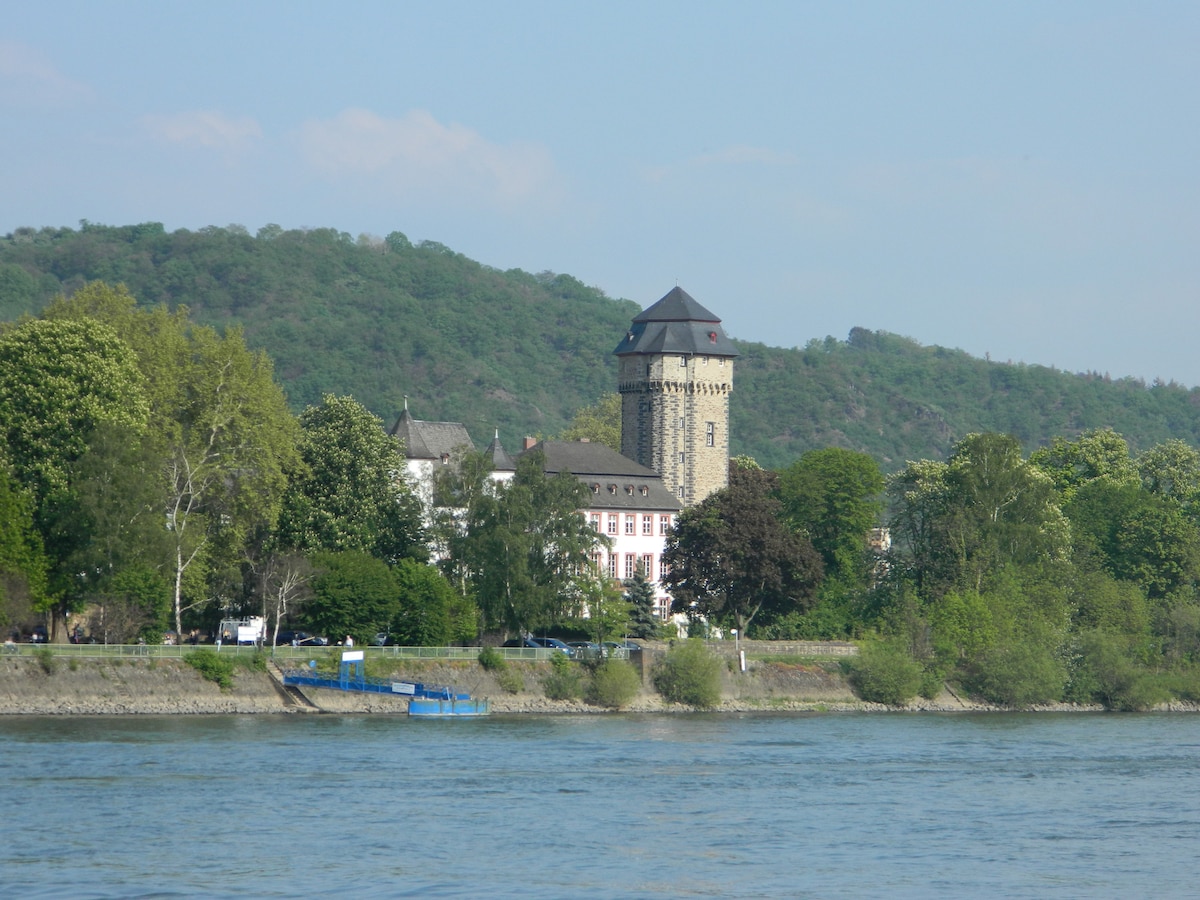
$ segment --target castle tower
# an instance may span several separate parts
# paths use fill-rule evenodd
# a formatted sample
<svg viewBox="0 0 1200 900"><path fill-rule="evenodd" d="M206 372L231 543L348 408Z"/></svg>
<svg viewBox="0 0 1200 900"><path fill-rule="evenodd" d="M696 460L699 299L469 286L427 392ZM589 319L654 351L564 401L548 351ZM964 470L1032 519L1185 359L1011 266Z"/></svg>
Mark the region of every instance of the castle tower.
<svg viewBox="0 0 1200 900"><path fill-rule="evenodd" d="M668 489L685 505L697 504L727 484L729 451L729 395L732 389L733 361L738 354L720 326L720 320L678 286L634 319L629 331L614 352L619 358L619 390L622 399L621 454L659 473Z"/></svg>

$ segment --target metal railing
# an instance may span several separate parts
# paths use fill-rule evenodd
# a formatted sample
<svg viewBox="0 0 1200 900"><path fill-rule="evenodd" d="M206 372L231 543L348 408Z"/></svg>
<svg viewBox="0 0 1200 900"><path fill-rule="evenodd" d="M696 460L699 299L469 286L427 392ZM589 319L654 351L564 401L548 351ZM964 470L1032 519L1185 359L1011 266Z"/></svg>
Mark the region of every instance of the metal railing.
<svg viewBox="0 0 1200 900"><path fill-rule="evenodd" d="M3 645L2 656L7 657L31 657L47 652L56 657L83 659L179 659L199 649L207 649L223 655L248 656L261 652L273 659L287 662L326 658L332 654L338 658L343 647L309 645L294 647L287 645L260 648L254 645L224 644L219 648L212 644L190 645L124 644L54 644L13 643ZM448 660L453 661L476 661L482 647L461 647L359 646L368 658ZM546 662L558 651L544 648L495 648L505 660Z"/></svg>

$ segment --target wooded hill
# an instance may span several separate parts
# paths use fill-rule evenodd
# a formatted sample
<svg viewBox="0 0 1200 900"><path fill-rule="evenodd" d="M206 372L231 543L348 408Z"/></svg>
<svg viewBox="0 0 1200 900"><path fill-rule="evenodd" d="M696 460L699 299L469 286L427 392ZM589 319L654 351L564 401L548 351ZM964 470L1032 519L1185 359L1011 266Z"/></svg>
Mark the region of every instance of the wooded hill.
<svg viewBox="0 0 1200 900"><path fill-rule="evenodd" d="M93 280L126 284L142 304L186 305L199 323L242 327L248 346L267 350L296 412L319 401L322 394L352 395L391 425L407 398L417 418L462 421L481 447L497 429L511 449L526 434L554 435L566 426L575 410L616 389L615 347L633 316L659 296L618 301L568 275L492 269L429 240L415 245L397 231L382 239L323 229L286 231L269 225L253 236L239 226L168 232L158 223L113 227L83 222L80 228L22 228L0 239L0 321L38 313L52 297ZM815 338L801 350L735 341L739 351L732 402L732 453L754 455L765 467L783 467L809 449L835 446L868 452L889 472L911 459L943 459L962 436L973 431L1011 432L1029 452L1057 436L1074 437L1085 429L1111 426L1138 451L1173 437L1200 446L1200 389L1091 374L1072 374L1041 366L994 363L884 332L855 328L846 341ZM718 302L696 297L720 316Z"/></svg>

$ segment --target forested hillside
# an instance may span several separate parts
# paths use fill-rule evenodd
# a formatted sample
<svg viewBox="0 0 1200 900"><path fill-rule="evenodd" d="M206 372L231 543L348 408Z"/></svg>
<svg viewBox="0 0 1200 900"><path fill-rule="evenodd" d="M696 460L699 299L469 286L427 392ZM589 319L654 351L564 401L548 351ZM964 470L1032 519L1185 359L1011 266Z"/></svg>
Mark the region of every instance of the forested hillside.
<svg viewBox="0 0 1200 900"><path fill-rule="evenodd" d="M295 411L313 404L326 392L352 395L390 424L403 406L405 395L418 418L463 421L481 446L497 427L511 447L525 434L560 432L576 409L615 389L615 358L610 354L634 315L659 296L617 301L567 275L493 270L432 241L414 245L399 231L381 239L324 229L289 231L269 225L254 236L237 226L168 232L158 223L113 227L83 223L80 228L22 228L0 240L0 321L37 313L55 296L93 280L125 284L143 305L188 306L195 321L222 327L241 325L248 346L267 350ZM993 363L885 333L856 328L846 341L814 338L803 350L740 342L732 406L732 451L755 456L765 466L782 467L807 450L833 445L868 452L889 472L911 459L946 457L956 440L973 431L1010 431L1029 449L1089 428L1112 426L1138 450L1174 437L1200 445L1200 392L1179 386L1065 373L1038 366ZM718 302L696 297L721 316Z"/></svg>

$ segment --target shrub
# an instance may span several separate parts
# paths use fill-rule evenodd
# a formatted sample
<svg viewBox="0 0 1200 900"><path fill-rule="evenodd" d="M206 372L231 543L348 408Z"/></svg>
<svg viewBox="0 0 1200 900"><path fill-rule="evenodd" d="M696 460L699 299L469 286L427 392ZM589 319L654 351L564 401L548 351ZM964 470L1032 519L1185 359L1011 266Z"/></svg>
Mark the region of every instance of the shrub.
<svg viewBox="0 0 1200 900"><path fill-rule="evenodd" d="M195 669L207 680L217 683L223 691L231 688L234 663L232 658L228 656L221 656L211 649L204 648L196 650L184 656L184 660Z"/></svg>
<svg viewBox="0 0 1200 900"><path fill-rule="evenodd" d="M863 646L858 657L850 662L850 683L862 700L900 707L915 697L922 688L922 666L901 647L889 642L872 642Z"/></svg>
<svg viewBox="0 0 1200 900"><path fill-rule="evenodd" d="M587 703L608 708L619 709L628 705L638 693L640 686L640 678L632 665L622 660L610 659L604 661L596 667L586 693Z"/></svg>
<svg viewBox="0 0 1200 900"><path fill-rule="evenodd" d="M506 667L496 672L496 681L500 688L508 693L513 694L522 692L525 688L524 678L520 672Z"/></svg>
<svg viewBox="0 0 1200 900"><path fill-rule="evenodd" d="M582 694L582 685L579 673L572 669L570 661L562 653L555 653L550 658L552 672L543 679L542 684L546 697L552 700L559 700L578 699Z"/></svg>
<svg viewBox="0 0 1200 900"><path fill-rule="evenodd" d="M488 671L502 671L507 668L506 661L502 653L496 647L483 647L478 654L478 661L481 667Z"/></svg>
<svg viewBox="0 0 1200 900"><path fill-rule="evenodd" d="M34 655L46 675L53 675L57 669L57 663L52 650L48 647L40 647L34 651Z"/></svg>
<svg viewBox="0 0 1200 900"><path fill-rule="evenodd" d="M720 698L720 682L721 660L709 652L700 640L690 639L676 644L654 668L652 678L655 688L666 700L705 709L716 706Z"/></svg>

